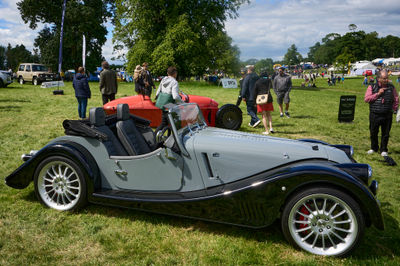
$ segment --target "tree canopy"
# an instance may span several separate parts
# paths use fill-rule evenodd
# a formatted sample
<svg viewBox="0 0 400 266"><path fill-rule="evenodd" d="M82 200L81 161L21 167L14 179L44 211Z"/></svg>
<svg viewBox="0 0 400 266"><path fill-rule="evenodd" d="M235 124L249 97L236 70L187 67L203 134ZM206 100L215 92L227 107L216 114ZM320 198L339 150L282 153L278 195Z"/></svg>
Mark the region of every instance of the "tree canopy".
<svg viewBox="0 0 400 266"><path fill-rule="evenodd" d="M355 31L357 27L351 27L352 32L347 32L346 34L342 35L335 33L331 33L322 38L321 42L317 42L314 46L310 47L308 55L308 60L318 64L324 63L325 64L334 64L338 56L344 53L346 48L347 48L348 53L352 53L354 61L367 60L372 60L376 58L399 57L400 55L400 38L395 36L389 35L380 39L377 32L366 33L363 31ZM350 29L351 24L349 26Z"/></svg>
<svg viewBox="0 0 400 266"><path fill-rule="evenodd" d="M288 49L286 54L284 56L284 60L283 60L286 65L296 65L300 63L303 59L301 55L297 50L297 48L295 44L292 44Z"/></svg>
<svg viewBox="0 0 400 266"><path fill-rule="evenodd" d="M37 61L38 57L37 53L33 54L28 50L26 48L23 44L13 47L9 43L7 47L0 46L0 69L11 69L14 71L16 71L19 64L23 62L30 62Z"/></svg>
<svg viewBox="0 0 400 266"><path fill-rule="evenodd" d="M200 0L196 1L186 0L175 1L169 0L154 1L150 0L116 0L116 9L114 37L116 45L123 44L128 50L128 70L133 71L135 66L145 61L150 62L153 72L158 75L164 75L168 66L175 64L181 77L185 77L203 74L207 69L211 70L218 69L229 73L239 71L239 49L232 45L232 40L224 30L224 23L228 17L235 18L240 5L249 0L227 0L221 1Z"/></svg>
<svg viewBox="0 0 400 266"><path fill-rule="evenodd" d="M102 58L102 47L106 41L107 30L104 24L113 14L114 0L67 0L64 24L63 51L63 70L72 68L75 69L82 64L82 36L85 35L86 39L86 49L87 53L86 64L88 70L93 71L95 67L100 65ZM39 33L35 41L35 46L39 48L40 62L48 65L54 69L57 69L60 32L63 0L22 0L17 3L22 19L25 23L29 23L30 29L35 29L40 21L46 25Z"/></svg>

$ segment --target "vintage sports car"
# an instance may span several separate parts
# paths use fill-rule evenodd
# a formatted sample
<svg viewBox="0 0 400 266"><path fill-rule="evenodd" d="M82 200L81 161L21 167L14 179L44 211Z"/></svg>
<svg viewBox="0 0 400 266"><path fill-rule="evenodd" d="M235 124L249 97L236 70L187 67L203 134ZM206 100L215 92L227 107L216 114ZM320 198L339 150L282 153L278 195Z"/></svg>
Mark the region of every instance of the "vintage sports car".
<svg viewBox="0 0 400 266"><path fill-rule="evenodd" d="M235 130L239 129L242 123L242 112L240 108L232 104L227 104L218 108L218 103L212 99L208 97L193 95L187 95L181 92L181 96L184 101L188 103L195 103L199 106L206 121L206 125ZM150 127L157 127L161 122L161 110L155 106L155 102L151 101L149 96L136 95L135 96L123 97L110 102L102 106L107 114L116 114L117 104L128 104L131 114L139 116L151 121Z"/></svg>
<svg viewBox="0 0 400 266"><path fill-rule="evenodd" d="M6 184L17 189L26 188L33 179L35 192L40 202L48 207L64 211L83 207L87 202L192 218L254 228L262 228L280 219L284 236L292 245L314 254L344 256L350 253L359 243L366 227L373 225L379 229L385 229L379 202L376 198L378 183L371 178L372 171L369 165L356 163L352 157L352 147L347 145L333 145L310 139L292 140L246 133L207 126L199 107L195 103L168 106L169 126L155 134L149 126L149 121L130 115L128 104L117 105L117 114L106 117L103 108L90 108L88 121L63 121L67 135L56 138L40 150L21 156L25 163L6 178Z"/></svg>

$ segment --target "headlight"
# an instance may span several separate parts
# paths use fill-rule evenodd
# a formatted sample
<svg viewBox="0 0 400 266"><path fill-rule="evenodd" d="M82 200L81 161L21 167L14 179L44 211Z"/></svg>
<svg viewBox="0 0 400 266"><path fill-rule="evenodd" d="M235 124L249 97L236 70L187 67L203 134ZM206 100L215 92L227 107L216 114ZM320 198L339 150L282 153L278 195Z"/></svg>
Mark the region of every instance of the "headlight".
<svg viewBox="0 0 400 266"><path fill-rule="evenodd" d="M371 184L372 178L371 179L372 173L372 169L370 165L366 164L351 163L349 164L342 164L338 165L338 167L355 177L362 181L365 185L369 186Z"/></svg>

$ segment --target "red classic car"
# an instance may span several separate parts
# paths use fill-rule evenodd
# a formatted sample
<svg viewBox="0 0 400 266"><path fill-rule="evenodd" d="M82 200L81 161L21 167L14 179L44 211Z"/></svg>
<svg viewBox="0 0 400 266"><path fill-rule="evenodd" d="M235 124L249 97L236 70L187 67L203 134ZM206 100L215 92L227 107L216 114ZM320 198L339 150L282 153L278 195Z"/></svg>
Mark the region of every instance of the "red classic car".
<svg viewBox="0 0 400 266"><path fill-rule="evenodd" d="M209 126L217 127L235 130L239 129L242 123L242 112L240 108L232 104L227 104L218 108L218 103L214 100L208 97L193 95L187 95L182 93L181 96L185 102L195 103L199 106L206 121ZM119 104L125 103L129 105L130 113L151 121L150 127L157 127L161 122L161 110L155 106L155 103L148 96L134 95L136 96L123 97L110 102L102 106L107 114L116 114L117 106Z"/></svg>

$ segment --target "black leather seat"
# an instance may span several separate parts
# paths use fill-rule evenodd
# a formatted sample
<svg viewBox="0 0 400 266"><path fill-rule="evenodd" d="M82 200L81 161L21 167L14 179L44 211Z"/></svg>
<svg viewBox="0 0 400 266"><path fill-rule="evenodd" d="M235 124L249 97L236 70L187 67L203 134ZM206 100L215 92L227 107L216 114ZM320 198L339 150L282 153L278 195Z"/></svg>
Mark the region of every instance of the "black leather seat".
<svg viewBox="0 0 400 266"><path fill-rule="evenodd" d="M134 120L130 119L129 106L126 104L117 104L117 117L118 121L116 126L117 128L117 133L120 140L123 146L130 156L145 154L151 152L152 150L141 133L136 126Z"/></svg>
<svg viewBox="0 0 400 266"><path fill-rule="evenodd" d="M99 107L95 108L91 108L89 111L89 118L91 126L97 130L107 135L107 140L103 141L103 143L105 146L110 156L127 156L128 154L112 131L111 131L109 127L105 125L105 114L103 108Z"/></svg>

